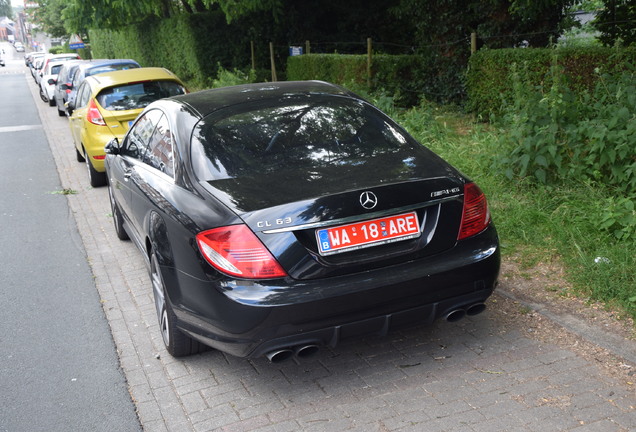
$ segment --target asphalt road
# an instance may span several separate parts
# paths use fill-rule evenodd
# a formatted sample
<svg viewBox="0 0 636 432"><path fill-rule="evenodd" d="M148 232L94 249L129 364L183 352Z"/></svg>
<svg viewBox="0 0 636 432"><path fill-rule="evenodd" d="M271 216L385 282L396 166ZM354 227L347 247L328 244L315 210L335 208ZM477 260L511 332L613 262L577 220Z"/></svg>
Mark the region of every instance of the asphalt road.
<svg viewBox="0 0 636 432"><path fill-rule="evenodd" d="M119 361L108 323L105 317L75 220L69 209L66 197L59 193L62 189L56 166L31 93L21 54L13 60L10 45L2 43L8 65L0 70L0 237L0 431L20 432L47 431L138 431L140 426Z"/></svg>

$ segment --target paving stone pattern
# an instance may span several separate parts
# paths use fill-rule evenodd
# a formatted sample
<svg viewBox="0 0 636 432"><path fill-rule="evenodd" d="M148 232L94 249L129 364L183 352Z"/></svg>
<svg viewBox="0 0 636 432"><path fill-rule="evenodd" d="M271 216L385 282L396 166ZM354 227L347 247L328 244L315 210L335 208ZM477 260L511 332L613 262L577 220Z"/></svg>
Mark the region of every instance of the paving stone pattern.
<svg viewBox="0 0 636 432"><path fill-rule="evenodd" d="M371 338L341 344L334 350L324 349L315 356L299 363L270 364L266 359L242 360L213 351L179 360L172 358L162 347L148 274L141 255L132 243L118 240L113 229L106 188L89 188L85 165L77 162L66 118L58 118L56 110L42 103L33 84L32 89L55 159L63 186L76 192L67 197L79 229L132 395L144 431L228 431L278 432L297 431L546 431L636 431L636 396L627 384L602 373L596 365L580 357L574 352L528 338L521 328L500 325L496 314L489 312L455 323L440 322L433 326L405 330L381 339Z"/></svg>

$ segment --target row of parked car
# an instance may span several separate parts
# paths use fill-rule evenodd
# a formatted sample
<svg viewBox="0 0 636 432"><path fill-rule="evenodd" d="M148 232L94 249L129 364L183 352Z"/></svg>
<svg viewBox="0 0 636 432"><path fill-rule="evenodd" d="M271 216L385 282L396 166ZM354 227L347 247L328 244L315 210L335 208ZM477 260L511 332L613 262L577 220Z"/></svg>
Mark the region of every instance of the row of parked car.
<svg viewBox="0 0 636 432"><path fill-rule="evenodd" d="M92 186L107 185L116 236L123 240L131 239L142 253L150 273L159 327L167 351L175 357L198 353L208 346L239 357L265 356L273 362L310 356L323 346L335 347L341 340L364 335L385 335L390 329L442 319L453 321L482 312L497 282L500 261L498 240L483 192L472 181L416 141L405 130L371 104L342 87L318 81L260 83L187 93L181 80L164 68L143 68L131 60L81 60L47 56L29 59L36 80L42 83L43 98L69 118L77 160L85 163Z"/></svg>
<svg viewBox="0 0 636 432"><path fill-rule="evenodd" d="M187 93L185 87L178 77L166 69L160 68L143 68L133 59L103 59L83 60L75 53L55 54L34 53L25 57L25 63L30 67L32 76L39 86L42 100L57 109L59 116L68 116L75 147L77 160L86 163L91 187L104 186L107 182L104 165L104 147L113 137L122 140L130 125L148 104L158 99Z"/></svg>

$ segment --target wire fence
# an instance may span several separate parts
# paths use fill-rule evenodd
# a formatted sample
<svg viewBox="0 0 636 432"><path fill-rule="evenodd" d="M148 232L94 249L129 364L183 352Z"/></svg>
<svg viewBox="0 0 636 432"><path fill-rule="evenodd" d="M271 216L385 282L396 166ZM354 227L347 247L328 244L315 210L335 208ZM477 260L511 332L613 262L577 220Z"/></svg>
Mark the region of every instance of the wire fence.
<svg viewBox="0 0 636 432"><path fill-rule="evenodd" d="M465 35L467 36L454 40L442 42L418 44L407 44L400 42L373 40L373 47L376 52L395 54L410 54L418 52L443 48L459 47L463 46L470 47L471 39L470 34ZM367 41L365 37L358 41L297 41L289 45L306 47L308 42L312 53L326 53L359 54L365 53L367 48ZM509 40L514 42L508 44L512 48L525 40L535 38L542 36L562 35L563 31L556 28L551 30L532 32L486 35L477 33L477 38L482 44L488 45L488 41L496 41ZM636 20L618 20L601 23L605 28L627 24L632 26L636 26ZM277 45L276 48L285 48L286 46Z"/></svg>

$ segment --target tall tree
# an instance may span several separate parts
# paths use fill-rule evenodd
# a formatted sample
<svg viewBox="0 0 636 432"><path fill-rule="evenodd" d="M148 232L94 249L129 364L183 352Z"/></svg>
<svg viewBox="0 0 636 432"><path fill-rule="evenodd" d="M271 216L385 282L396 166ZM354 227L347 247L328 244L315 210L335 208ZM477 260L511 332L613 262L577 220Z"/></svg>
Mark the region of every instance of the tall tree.
<svg viewBox="0 0 636 432"><path fill-rule="evenodd" d="M415 36L417 44L421 46L429 46L441 51L456 52L458 43L466 46L470 33L476 32L482 44L493 48L512 47L522 43L538 47L546 46L551 39L556 39L563 29L566 18L567 7L575 2L575 0L483 0L479 1L451 0L401 0L400 5L392 10L397 17L411 16L417 30Z"/></svg>
<svg viewBox="0 0 636 432"><path fill-rule="evenodd" d="M68 33L65 28L62 18L63 11L66 7L66 0L38 0L38 7L31 9L31 18L33 22L37 23L42 31L54 37L65 37Z"/></svg>
<svg viewBox="0 0 636 432"><path fill-rule="evenodd" d="M601 32L599 39L604 45L613 45L619 40L625 45L629 45L636 44L636 3L632 0L605 0L604 8L601 9L594 20L594 27Z"/></svg>
<svg viewBox="0 0 636 432"><path fill-rule="evenodd" d="M115 29L139 22L151 16L155 16L166 19L181 10L179 3L169 0L137 0L133 2L124 0L63 0L67 5L63 12L64 26L71 32L81 32L91 28L108 28Z"/></svg>
<svg viewBox="0 0 636 432"><path fill-rule="evenodd" d="M13 10L11 5L10 0L0 0L0 17L5 16L9 18L13 18Z"/></svg>
<svg viewBox="0 0 636 432"><path fill-rule="evenodd" d="M283 12L282 6L283 0L138 0L134 1L122 0L63 0L66 6L63 12L64 25L70 32L77 32L91 28L104 28L117 29L135 23L143 21L149 17L167 18L176 14L202 12L219 7L225 14L228 22L257 11L270 11L275 18ZM40 4L48 0L39 0Z"/></svg>

